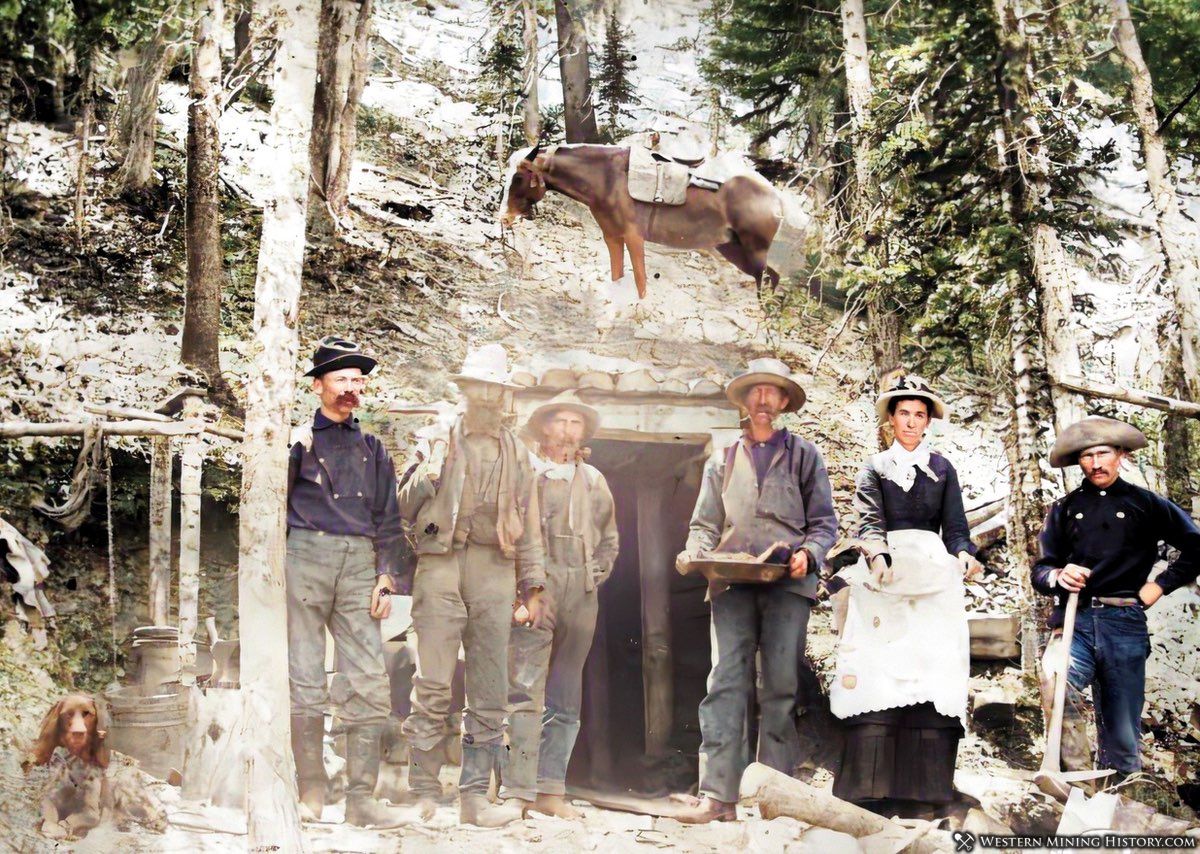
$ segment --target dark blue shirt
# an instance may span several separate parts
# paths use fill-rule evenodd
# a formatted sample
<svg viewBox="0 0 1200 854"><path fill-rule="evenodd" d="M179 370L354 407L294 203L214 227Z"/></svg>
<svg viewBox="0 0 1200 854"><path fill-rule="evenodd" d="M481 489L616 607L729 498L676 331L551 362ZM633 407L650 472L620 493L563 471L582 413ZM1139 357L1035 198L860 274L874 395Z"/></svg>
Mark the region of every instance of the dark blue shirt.
<svg viewBox="0 0 1200 854"><path fill-rule="evenodd" d="M747 433L750 454L755 467L757 481L759 485L760 491L771 463L777 451L781 450L784 446L786 431L779 428L764 442L754 442Z"/></svg>
<svg viewBox="0 0 1200 854"><path fill-rule="evenodd" d="M1200 576L1200 530L1182 509L1167 499L1119 478L1104 490L1087 481L1051 506L1040 537L1041 556L1032 571L1031 585L1041 593L1058 597L1050 625L1061 625L1062 611L1069 591L1050 583L1050 573L1072 563L1088 568L1092 571L1080 595L1080 606L1085 608L1093 597L1135 597L1158 559L1160 540L1179 550L1180 556L1154 579L1166 595Z"/></svg>
<svg viewBox="0 0 1200 854"><path fill-rule="evenodd" d="M314 418L311 449L298 442L290 449L287 520L288 527L325 532L329 534L368 537L374 541L377 574L397 574L403 534L398 502L396 476L390 456L377 438L360 430L357 418L335 423L318 410Z"/></svg>

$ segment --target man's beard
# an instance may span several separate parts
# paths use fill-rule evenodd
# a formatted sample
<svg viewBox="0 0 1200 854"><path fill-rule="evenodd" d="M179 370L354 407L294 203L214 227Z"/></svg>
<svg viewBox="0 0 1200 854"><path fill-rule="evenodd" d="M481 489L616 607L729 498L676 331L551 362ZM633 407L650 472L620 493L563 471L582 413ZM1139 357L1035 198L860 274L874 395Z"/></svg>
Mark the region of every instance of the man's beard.
<svg viewBox="0 0 1200 854"><path fill-rule="evenodd" d="M568 463L578 461L582 454L581 444L577 442L553 440L547 439L541 445L540 451L543 457L556 463Z"/></svg>
<svg viewBox="0 0 1200 854"><path fill-rule="evenodd" d="M494 405L483 404L478 402L473 402L468 405L463 417L464 427L471 432L481 432L495 435L499 433L504 421L504 411L498 400Z"/></svg>

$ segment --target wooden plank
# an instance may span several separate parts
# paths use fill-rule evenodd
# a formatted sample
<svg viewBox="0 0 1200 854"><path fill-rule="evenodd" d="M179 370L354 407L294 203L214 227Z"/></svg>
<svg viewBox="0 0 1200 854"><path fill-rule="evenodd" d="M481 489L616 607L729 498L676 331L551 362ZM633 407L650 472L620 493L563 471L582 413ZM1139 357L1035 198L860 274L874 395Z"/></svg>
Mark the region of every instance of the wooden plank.
<svg viewBox="0 0 1200 854"><path fill-rule="evenodd" d="M157 435L152 441L149 511L149 565L150 569L149 586L150 612L152 624L160 626L168 625L170 604L172 503L172 461L171 438Z"/></svg>

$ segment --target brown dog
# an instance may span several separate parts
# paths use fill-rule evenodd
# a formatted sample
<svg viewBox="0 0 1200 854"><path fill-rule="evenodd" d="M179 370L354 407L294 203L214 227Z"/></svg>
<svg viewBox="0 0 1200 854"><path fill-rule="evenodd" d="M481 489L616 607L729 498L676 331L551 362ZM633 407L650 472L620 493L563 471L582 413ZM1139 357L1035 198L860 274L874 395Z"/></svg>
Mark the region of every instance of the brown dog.
<svg viewBox="0 0 1200 854"><path fill-rule="evenodd" d="M165 814L151 794L144 789L133 765L125 757L113 765L110 749L106 746L107 716L103 707L87 695L70 695L60 700L47 712L31 755L24 765L26 771L35 766L51 766L52 774L42 799L42 833L57 838L82 836L107 818L121 824L131 819L155 830L165 830ZM64 748L66 755L56 754L58 746Z"/></svg>

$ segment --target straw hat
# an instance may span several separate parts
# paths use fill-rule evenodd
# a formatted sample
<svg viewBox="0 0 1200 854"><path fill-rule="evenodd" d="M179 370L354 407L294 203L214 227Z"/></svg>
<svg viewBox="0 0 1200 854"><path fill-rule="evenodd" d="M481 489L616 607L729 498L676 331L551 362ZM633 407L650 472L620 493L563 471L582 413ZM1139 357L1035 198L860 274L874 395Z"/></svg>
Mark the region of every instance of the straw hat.
<svg viewBox="0 0 1200 854"><path fill-rule="evenodd" d="M1131 451L1147 447L1147 438L1140 430L1122 421L1101 416L1089 416L1063 430L1056 440L1050 454L1051 466L1064 467L1078 463L1080 454L1087 449L1104 445Z"/></svg>
<svg viewBox="0 0 1200 854"><path fill-rule="evenodd" d="M927 401L930 419L945 419L946 404L931 388L926 380L918 376L910 374L900 374L891 380L886 389L876 399L876 409L880 424L888 423L888 401L897 398L917 398Z"/></svg>
<svg viewBox="0 0 1200 854"><path fill-rule="evenodd" d="M459 374L452 375L451 380L455 382L464 381L472 381L496 384L510 388L520 388L511 382L511 374L507 366L507 354L504 347L496 343L491 343L468 351Z"/></svg>
<svg viewBox="0 0 1200 854"><path fill-rule="evenodd" d="M593 407L583 402L574 390L567 390L561 392L549 401L536 408L530 415L525 427L526 432L535 439L541 440L544 423L557 411L568 410L577 413L583 417L585 424L584 442L591 439L597 431L600 419L598 411Z"/></svg>
<svg viewBox="0 0 1200 854"><path fill-rule="evenodd" d="M771 384L781 389L788 395L788 402L784 412L797 412L803 405L806 399L806 394L785 363L775 358L761 358L750 361L745 372L734 377L726 387L725 392L727 398L737 406L744 408L746 395L752 387L762 384Z"/></svg>

